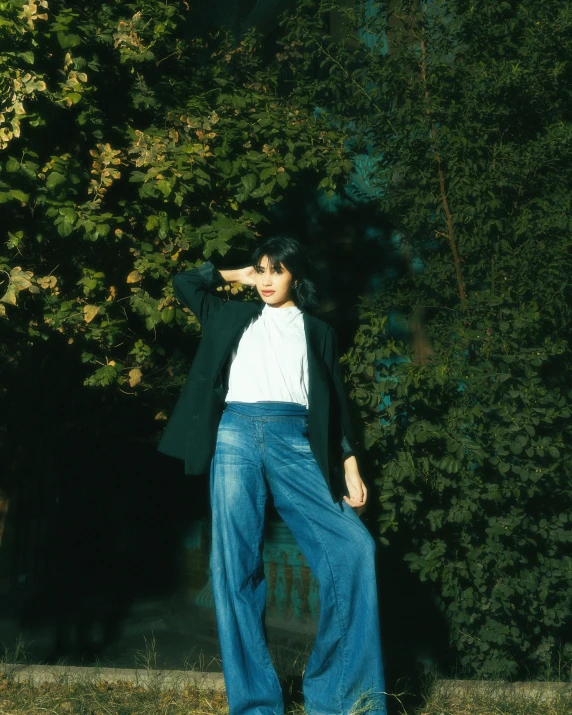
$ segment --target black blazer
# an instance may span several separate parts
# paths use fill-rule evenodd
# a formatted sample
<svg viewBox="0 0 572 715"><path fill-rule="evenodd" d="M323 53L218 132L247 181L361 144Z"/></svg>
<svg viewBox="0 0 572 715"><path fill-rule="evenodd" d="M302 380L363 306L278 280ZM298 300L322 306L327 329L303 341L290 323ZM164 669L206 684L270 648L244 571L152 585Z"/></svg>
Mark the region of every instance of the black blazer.
<svg viewBox="0 0 572 715"><path fill-rule="evenodd" d="M248 302L226 299L212 292L212 288L226 282L209 260L197 268L177 274L173 279L174 292L179 301L195 314L202 326L202 337L187 379L158 446L160 452L185 460L185 474L200 474L208 472L214 451L219 422L225 405L224 399L228 388L228 360L231 350L254 315L260 314L265 302ZM351 454L358 456L342 379L336 334L332 327L323 320L303 311L308 357L308 435L311 448L334 501L338 501L347 492L343 478L343 459Z"/></svg>

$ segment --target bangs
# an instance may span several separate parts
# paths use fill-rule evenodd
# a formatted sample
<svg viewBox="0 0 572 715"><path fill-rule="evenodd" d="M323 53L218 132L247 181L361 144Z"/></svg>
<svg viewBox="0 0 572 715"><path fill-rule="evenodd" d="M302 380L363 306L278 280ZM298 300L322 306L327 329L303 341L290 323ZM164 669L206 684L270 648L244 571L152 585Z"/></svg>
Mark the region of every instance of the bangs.
<svg viewBox="0 0 572 715"><path fill-rule="evenodd" d="M281 264L283 264L284 256L282 255L285 251L279 251L263 250L262 247L256 251L253 257L254 259L254 265L258 266L262 257L267 256L272 269L276 271L281 271L286 266Z"/></svg>

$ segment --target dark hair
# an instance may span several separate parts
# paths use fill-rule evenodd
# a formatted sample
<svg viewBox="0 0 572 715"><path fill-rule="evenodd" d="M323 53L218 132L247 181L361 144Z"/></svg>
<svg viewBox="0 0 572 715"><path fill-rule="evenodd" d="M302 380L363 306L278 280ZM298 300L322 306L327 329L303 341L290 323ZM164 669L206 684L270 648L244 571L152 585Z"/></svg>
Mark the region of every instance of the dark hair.
<svg viewBox="0 0 572 715"><path fill-rule="evenodd" d="M298 239L287 235L272 235L256 247L252 255L252 265L256 267L263 256L267 256L272 266L275 270L279 269L281 262L293 276L292 289L293 299L297 307L303 310L312 310L319 305L316 286L313 279L314 269L306 248ZM298 282L295 288L293 282Z"/></svg>

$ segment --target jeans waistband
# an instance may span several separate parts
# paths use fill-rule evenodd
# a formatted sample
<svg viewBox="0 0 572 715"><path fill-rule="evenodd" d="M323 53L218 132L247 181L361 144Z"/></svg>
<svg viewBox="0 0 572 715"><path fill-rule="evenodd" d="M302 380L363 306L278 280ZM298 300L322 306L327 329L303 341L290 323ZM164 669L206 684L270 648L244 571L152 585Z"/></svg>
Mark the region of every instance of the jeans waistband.
<svg viewBox="0 0 572 715"><path fill-rule="evenodd" d="M308 416L308 410L306 406L299 403L279 401L264 401L249 403L250 402L231 401L226 404L226 409L245 415L257 417L260 416Z"/></svg>

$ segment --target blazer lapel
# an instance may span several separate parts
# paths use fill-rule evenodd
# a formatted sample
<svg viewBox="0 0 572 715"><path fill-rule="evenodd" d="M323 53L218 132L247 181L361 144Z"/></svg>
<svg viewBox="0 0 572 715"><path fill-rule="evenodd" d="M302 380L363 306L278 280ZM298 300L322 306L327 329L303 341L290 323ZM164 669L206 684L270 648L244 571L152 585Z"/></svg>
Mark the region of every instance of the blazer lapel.
<svg viewBox="0 0 572 715"><path fill-rule="evenodd" d="M307 349L308 375L308 399L309 405L308 420L309 435L314 436L319 425L328 414L329 402L329 397L327 377L316 330L315 323L310 314L303 311Z"/></svg>

